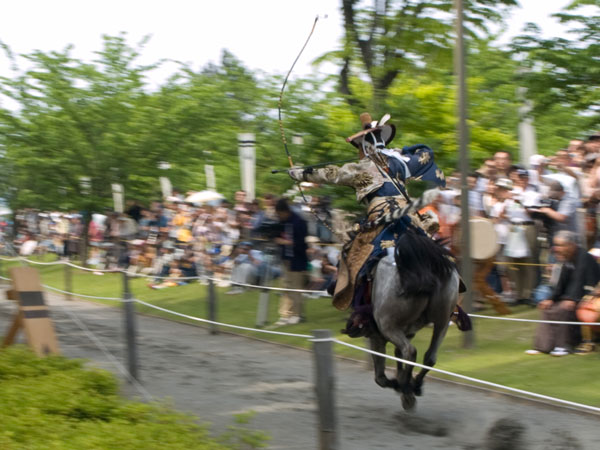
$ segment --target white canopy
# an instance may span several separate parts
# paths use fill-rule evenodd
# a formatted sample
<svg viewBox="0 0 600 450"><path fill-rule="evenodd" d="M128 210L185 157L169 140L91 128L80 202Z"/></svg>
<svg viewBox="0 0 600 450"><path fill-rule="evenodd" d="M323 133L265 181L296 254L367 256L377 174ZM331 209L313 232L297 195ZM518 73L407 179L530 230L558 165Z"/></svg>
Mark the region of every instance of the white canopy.
<svg viewBox="0 0 600 450"><path fill-rule="evenodd" d="M221 194L213 191L207 190L192 193L186 197L184 201L187 203L200 204L207 203L213 201L224 199L224 196Z"/></svg>

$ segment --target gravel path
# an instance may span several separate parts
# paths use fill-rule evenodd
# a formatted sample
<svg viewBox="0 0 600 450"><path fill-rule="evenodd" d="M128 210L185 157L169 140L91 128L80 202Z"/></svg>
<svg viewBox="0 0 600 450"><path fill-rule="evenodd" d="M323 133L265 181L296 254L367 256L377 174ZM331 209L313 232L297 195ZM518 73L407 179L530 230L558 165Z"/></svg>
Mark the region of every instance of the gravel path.
<svg viewBox="0 0 600 450"><path fill-rule="evenodd" d="M191 412L211 423L216 434L232 424L233 414L249 411L257 412L250 426L271 434L270 449L317 449L317 419L313 386L313 353L227 334L210 335L206 329L145 316L137 316L140 371L143 386L154 398L170 398L178 409ZM424 396L419 398L415 412L403 412L398 394L377 386L364 364L338 359L335 363L337 404L341 449L504 449L595 449L600 447L600 416L554 407L431 379L426 380ZM117 373L115 366L81 330L64 308L69 308L98 338L119 361L125 362L123 319L118 309L81 301L65 301L62 297L46 294L62 351L68 357L86 358L97 366ZM15 309L13 302L0 299L0 336L7 330ZM140 395L132 386L123 382L123 389L128 396Z"/></svg>

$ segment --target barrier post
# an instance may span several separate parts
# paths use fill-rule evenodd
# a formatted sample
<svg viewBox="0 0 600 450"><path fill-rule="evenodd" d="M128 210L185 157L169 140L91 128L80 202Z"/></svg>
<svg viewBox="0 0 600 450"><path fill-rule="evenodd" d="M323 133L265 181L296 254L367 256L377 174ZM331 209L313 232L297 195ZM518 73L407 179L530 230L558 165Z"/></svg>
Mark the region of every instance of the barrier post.
<svg viewBox="0 0 600 450"><path fill-rule="evenodd" d="M213 274L209 272L208 287L208 295L207 310L209 320L216 321L217 311L216 312L217 307L216 302L217 302L216 295L216 289L214 283ZM210 334L218 334L218 326L212 323L210 325Z"/></svg>
<svg viewBox="0 0 600 450"><path fill-rule="evenodd" d="M65 295L67 300L72 300L71 292L73 292L72 285L72 269L70 265L68 264L64 264L65 271L64 274L64 281L65 289L63 289L67 292Z"/></svg>
<svg viewBox="0 0 600 450"><path fill-rule="evenodd" d="M315 384L315 388L317 397L319 421L319 449L324 450L337 450L339 446L335 402L335 383L333 361L333 354L330 330L313 330L314 341L315 373L316 377Z"/></svg>
<svg viewBox="0 0 600 450"><path fill-rule="evenodd" d="M267 323L270 294L269 289L262 289L259 295L259 301L257 311L256 321L256 325L259 329ZM271 265L272 263L270 255L267 255L265 273L261 284L264 286L268 286L271 276Z"/></svg>
<svg viewBox="0 0 600 450"><path fill-rule="evenodd" d="M123 291L125 331L127 351L128 370L131 377L137 381L139 381L137 358L136 337L135 308L134 301L131 294L129 286L129 277L126 271L123 271Z"/></svg>

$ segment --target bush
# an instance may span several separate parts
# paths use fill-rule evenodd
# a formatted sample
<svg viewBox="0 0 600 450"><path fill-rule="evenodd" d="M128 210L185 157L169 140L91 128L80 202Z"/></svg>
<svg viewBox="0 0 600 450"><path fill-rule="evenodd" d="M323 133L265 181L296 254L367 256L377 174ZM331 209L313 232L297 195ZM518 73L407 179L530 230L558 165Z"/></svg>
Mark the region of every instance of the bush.
<svg viewBox="0 0 600 450"><path fill-rule="evenodd" d="M262 447L267 439L263 434L240 428L226 439L217 440L210 437L206 425L200 425L195 417L177 412L165 404L156 403L148 404L124 400L118 394L118 383L113 375L105 371L84 368L82 360L70 360L60 356L37 358L28 348L17 346L0 350L0 448L8 450L33 449L158 449L203 449L207 450Z"/></svg>

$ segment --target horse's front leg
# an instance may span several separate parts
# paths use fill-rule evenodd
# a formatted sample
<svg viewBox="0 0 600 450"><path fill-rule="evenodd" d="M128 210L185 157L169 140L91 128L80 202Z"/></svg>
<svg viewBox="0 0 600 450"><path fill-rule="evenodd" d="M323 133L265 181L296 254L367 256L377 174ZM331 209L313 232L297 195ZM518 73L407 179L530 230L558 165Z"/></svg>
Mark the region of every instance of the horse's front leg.
<svg viewBox="0 0 600 450"><path fill-rule="evenodd" d="M398 382L396 379L390 380L385 374L385 358L377 355L372 354L373 364L374 365L375 381L378 385L385 388L388 387L396 389L398 388ZM386 340L380 333L374 333L370 338L370 349L379 353L385 354Z"/></svg>

